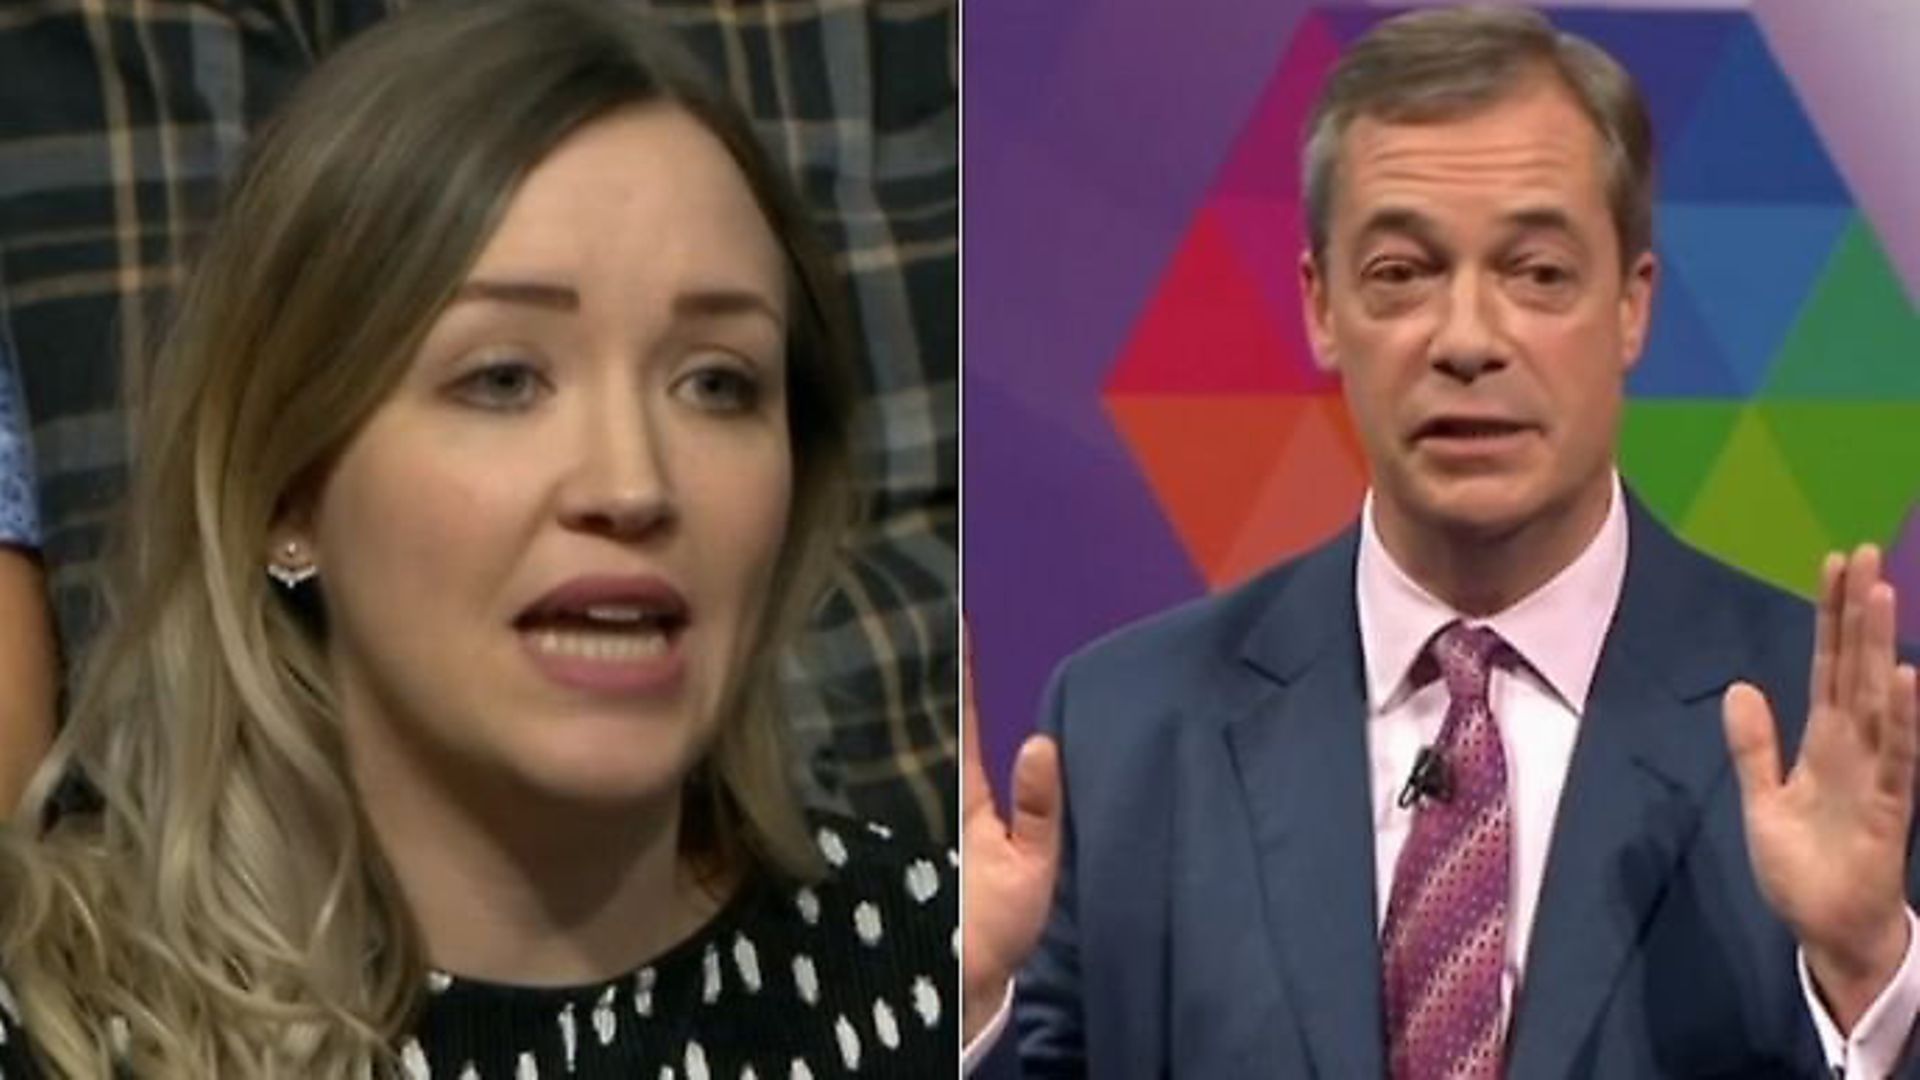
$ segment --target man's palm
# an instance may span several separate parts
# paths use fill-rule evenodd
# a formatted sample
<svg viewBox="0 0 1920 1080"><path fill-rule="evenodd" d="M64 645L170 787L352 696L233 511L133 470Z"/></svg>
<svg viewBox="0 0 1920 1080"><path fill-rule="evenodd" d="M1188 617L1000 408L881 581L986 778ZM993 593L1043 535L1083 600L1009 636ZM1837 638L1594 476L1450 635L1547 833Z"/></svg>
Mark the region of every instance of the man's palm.
<svg viewBox="0 0 1920 1080"><path fill-rule="evenodd" d="M1795 766L1783 781L1773 711L1760 691L1743 683L1728 690L1724 705L1727 734L1740 784L1748 844L1757 880L1774 911L1793 929L1816 976L1841 1021L1873 998L1905 954L1906 853L1914 802L1916 695L1914 670L1894 663L1894 594L1880 579L1879 554L1865 547L1849 560L1831 556L1825 568L1812 663L1809 718Z"/></svg>

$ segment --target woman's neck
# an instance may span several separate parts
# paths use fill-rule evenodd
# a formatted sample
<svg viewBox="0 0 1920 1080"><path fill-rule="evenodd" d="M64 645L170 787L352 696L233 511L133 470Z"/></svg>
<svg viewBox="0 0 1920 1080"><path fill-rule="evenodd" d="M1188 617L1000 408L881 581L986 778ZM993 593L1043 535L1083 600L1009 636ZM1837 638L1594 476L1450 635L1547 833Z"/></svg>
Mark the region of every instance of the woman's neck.
<svg viewBox="0 0 1920 1080"><path fill-rule="evenodd" d="M457 976L515 985L560 986L600 982L631 970L689 937L714 916L738 883L732 876L698 873L681 854L681 793L672 790L646 805L595 806L557 805L526 792L493 792L449 800L426 783L381 783L379 762L356 761L357 780L376 839L393 868L433 967Z"/></svg>

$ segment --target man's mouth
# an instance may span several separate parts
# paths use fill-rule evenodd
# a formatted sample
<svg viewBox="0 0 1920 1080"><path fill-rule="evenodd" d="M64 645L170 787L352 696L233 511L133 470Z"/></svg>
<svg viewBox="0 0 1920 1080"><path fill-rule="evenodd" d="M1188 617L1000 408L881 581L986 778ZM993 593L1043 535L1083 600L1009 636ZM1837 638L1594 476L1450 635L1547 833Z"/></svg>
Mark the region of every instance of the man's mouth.
<svg viewBox="0 0 1920 1080"><path fill-rule="evenodd" d="M1463 417L1449 416L1435 418L1420 425L1414 433L1415 442L1431 439L1454 440L1489 439L1514 435L1533 430L1535 426L1520 421L1497 417Z"/></svg>

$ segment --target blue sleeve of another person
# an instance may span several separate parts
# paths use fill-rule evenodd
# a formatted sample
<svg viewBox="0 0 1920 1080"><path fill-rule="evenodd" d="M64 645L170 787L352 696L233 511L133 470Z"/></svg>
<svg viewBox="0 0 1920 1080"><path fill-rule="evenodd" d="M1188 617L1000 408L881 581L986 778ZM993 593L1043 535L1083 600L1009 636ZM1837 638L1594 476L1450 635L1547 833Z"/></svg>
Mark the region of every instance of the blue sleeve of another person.
<svg viewBox="0 0 1920 1080"><path fill-rule="evenodd" d="M0 336L0 544L36 549L41 545L41 534L30 431L13 353L4 336Z"/></svg>

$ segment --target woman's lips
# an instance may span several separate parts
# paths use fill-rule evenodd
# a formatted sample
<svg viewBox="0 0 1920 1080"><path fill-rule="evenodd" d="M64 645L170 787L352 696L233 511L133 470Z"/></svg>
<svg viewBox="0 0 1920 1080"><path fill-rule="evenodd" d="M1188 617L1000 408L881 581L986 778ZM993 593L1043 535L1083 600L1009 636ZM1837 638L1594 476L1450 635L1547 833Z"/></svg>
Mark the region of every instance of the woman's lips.
<svg viewBox="0 0 1920 1080"><path fill-rule="evenodd" d="M684 636L693 619L691 605L671 581L655 573L585 574L555 586L529 607L513 622L521 643L537 670L559 686L598 695L631 696L664 696L678 691L684 675Z"/></svg>

